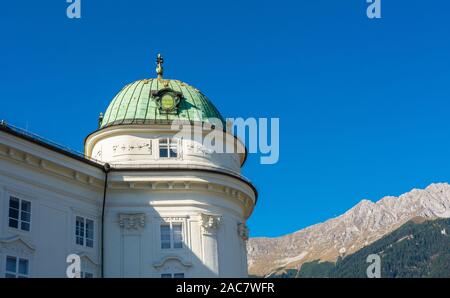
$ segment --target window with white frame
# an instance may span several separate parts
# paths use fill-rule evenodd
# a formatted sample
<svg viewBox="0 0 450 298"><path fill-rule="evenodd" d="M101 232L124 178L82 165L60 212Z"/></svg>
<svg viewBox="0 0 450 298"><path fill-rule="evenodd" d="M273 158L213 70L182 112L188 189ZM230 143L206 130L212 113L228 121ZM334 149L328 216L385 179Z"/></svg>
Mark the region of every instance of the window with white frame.
<svg viewBox="0 0 450 298"><path fill-rule="evenodd" d="M24 200L11 196L9 202L9 227L26 231L30 231L31 219L31 202Z"/></svg>
<svg viewBox="0 0 450 298"><path fill-rule="evenodd" d="M94 244L94 221L77 215L76 220L75 230L76 244L78 245L93 248Z"/></svg>
<svg viewBox="0 0 450 298"><path fill-rule="evenodd" d="M162 224L160 228L161 242L161 249L178 249L183 248L183 240L182 223L175 223L169 222L171 223L166 223Z"/></svg>
<svg viewBox="0 0 450 298"><path fill-rule="evenodd" d="M6 278L28 278L29 274L29 260L24 258L20 258L13 256L6 256L5 277Z"/></svg>
<svg viewBox="0 0 450 298"><path fill-rule="evenodd" d="M184 278L184 273L163 273L162 275L161 273L161 278Z"/></svg>
<svg viewBox="0 0 450 298"><path fill-rule="evenodd" d="M164 138L160 139L159 140L159 157L162 158L177 158L178 156L179 148L179 144L178 139Z"/></svg>

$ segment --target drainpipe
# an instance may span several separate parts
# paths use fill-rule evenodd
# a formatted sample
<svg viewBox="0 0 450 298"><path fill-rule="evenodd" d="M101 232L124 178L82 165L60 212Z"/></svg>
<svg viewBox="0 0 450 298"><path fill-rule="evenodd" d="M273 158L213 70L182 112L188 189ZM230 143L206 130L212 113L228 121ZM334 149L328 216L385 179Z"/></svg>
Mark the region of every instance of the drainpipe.
<svg viewBox="0 0 450 298"><path fill-rule="evenodd" d="M103 279L104 275L104 228L105 212L106 198L108 179L108 174L111 168L109 163L105 163L103 168L105 175L104 189L102 206L101 225L101 276Z"/></svg>

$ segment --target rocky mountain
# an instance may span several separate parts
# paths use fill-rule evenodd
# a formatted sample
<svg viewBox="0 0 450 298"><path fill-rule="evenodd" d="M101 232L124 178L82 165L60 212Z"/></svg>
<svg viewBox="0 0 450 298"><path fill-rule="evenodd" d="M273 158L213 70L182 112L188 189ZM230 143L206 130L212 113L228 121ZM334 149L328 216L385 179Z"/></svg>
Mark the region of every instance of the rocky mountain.
<svg viewBox="0 0 450 298"><path fill-rule="evenodd" d="M364 200L340 216L285 236L274 238L251 238L247 244L248 256L249 274L255 276L266 276L292 268L299 268L301 264L317 260L335 262L338 258L351 254L370 244L395 230L413 218L419 217L427 219L450 218L450 185L445 183L432 184L425 189L415 189L398 197L387 196L375 203L368 200Z"/></svg>
<svg viewBox="0 0 450 298"><path fill-rule="evenodd" d="M375 254L380 257L380 272L382 278L422 278L426 277L445 278L450 278L450 232L450 219L441 219L425 221L421 218L417 218L408 222L396 230L353 254L338 259L336 263L332 262L321 262L315 261L302 264L301 269L287 269L273 277L318 278L367 278L367 256Z"/></svg>

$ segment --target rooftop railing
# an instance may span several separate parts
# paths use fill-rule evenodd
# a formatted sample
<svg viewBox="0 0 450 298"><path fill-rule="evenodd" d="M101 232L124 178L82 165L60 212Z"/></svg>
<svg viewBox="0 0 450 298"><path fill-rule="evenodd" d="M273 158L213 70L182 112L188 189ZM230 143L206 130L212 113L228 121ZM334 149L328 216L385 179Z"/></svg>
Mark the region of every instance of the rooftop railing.
<svg viewBox="0 0 450 298"><path fill-rule="evenodd" d="M3 120L0 120L0 129L11 132L16 135L18 135L35 143L41 144L46 147L50 147L65 154L92 162L96 163L103 166L104 163L98 160L88 156L80 152L66 146L61 145L55 142L40 136L27 130L18 127L10 124Z"/></svg>

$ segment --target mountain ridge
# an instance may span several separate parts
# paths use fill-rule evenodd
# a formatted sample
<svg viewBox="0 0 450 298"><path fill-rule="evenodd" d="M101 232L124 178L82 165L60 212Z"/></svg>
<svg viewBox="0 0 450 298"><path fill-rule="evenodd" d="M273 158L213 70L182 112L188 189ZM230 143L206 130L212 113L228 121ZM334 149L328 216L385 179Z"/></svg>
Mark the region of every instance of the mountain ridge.
<svg viewBox="0 0 450 298"><path fill-rule="evenodd" d="M450 218L450 185L446 183L434 183L423 189L414 189L398 197L386 196L375 202L364 199L341 215L336 217L284 236L272 238L263 237L251 238L247 244L248 255L249 275L264 276L272 274L278 270L289 268L297 268L303 263L317 260L334 262L337 258L353 253L377 240L396 229L408 221L416 217L422 217L426 219L445 218Z"/></svg>
<svg viewBox="0 0 450 298"><path fill-rule="evenodd" d="M298 269L288 269L271 276L281 278L367 278L367 270L368 266L367 257L374 254L380 256L380 277L385 278L450 278L450 234L446 231L450 231L450 218L428 220L424 218L416 217L392 232L371 244L344 258L340 258L335 262L324 262L314 261L305 263Z"/></svg>

